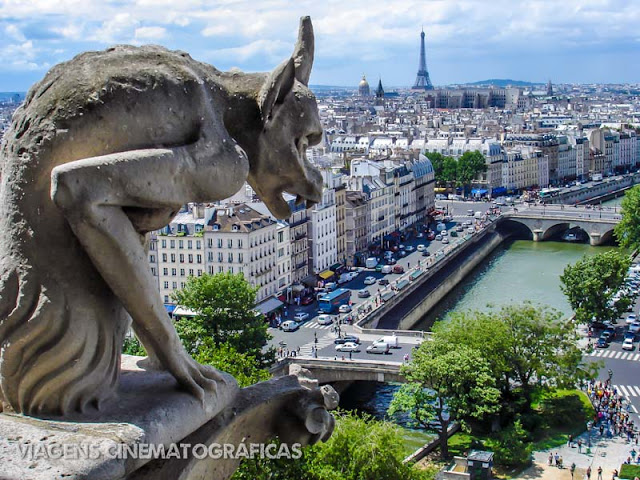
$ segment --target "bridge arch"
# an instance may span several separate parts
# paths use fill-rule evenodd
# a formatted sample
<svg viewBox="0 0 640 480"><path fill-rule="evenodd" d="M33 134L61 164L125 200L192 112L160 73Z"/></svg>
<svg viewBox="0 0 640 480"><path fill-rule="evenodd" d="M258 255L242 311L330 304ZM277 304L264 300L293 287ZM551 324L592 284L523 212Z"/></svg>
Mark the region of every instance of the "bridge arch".
<svg viewBox="0 0 640 480"><path fill-rule="evenodd" d="M600 244L608 244L617 243L617 239L614 235L614 230L613 228L603 233L600 239Z"/></svg>
<svg viewBox="0 0 640 480"><path fill-rule="evenodd" d="M534 234L530 227L526 223L522 222L517 219L509 219L505 218L499 223L498 228L499 232L505 234L509 234L517 238L522 239L529 240L533 240Z"/></svg>
<svg viewBox="0 0 640 480"><path fill-rule="evenodd" d="M559 222L559 223L552 225L545 230L542 234L541 240L548 240L561 234L567 230L569 230L571 227L570 223L566 222Z"/></svg>

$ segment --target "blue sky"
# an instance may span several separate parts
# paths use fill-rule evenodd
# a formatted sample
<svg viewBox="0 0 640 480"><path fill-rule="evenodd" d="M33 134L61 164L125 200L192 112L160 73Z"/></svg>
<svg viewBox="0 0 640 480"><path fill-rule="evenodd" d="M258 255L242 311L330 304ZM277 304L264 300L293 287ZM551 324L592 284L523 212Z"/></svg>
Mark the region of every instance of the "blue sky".
<svg viewBox="0 0 640 480"><path fill-rule="evenodd" d="M384 86L408 86L413 83L418 66L420 28L424 25L427 43L427 63L434 86L495 78L562 83L640 83L640 0L389 0L385 1L367 0L252 0L0 0L0 91L22 91L41 78L50 67L83 51L101 49L116 43L153 43L187 51L196 59L210 63L223 70L236 67L246 71L268 71L290 55L295 40L299 16L312 16L316 37L316 59L311 79L312 84L355 86L364 72L373 86L381 75Z"/></svg>

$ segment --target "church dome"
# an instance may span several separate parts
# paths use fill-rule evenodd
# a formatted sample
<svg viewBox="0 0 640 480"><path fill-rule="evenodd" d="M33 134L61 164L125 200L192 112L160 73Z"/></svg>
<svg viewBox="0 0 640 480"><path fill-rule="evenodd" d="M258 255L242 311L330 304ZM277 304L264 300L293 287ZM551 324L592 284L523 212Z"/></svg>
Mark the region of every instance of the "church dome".
<svg viewBox="0 0 640 480"><path fill-rule="evenodd" d="M361 96L369 96L370 94L370 88L365 76L366 75L363 75L358 87L360 97Z"/></svg>

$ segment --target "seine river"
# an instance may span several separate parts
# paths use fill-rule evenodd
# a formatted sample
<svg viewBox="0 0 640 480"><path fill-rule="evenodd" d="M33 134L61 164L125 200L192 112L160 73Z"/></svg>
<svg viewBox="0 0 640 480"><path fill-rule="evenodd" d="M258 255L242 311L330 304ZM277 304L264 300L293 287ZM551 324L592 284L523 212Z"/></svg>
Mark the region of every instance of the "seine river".
<svg viewBox="0 0 640 480"><path fill-rule="evenodd" d="M560 289L560 276L567 265L575 262L585 255L592 255L615 247L592 247L588 244L581 244L561 242L536 242L520 240L506 242L498 247L432 311L414 328L427 330L434 321L446 321L453 312L469 310L484 310L506 304L528 301L552 307L560 311L567 316L571 314L571 309ZM343 407L367 412L378 418L384 417L396 386L378 384L367 386L357 384L344 395ZM407 445L412 447L421 443L427 438L422 432L407 431ZM619 205L621 198L603 203L608 206Z"/></svg>

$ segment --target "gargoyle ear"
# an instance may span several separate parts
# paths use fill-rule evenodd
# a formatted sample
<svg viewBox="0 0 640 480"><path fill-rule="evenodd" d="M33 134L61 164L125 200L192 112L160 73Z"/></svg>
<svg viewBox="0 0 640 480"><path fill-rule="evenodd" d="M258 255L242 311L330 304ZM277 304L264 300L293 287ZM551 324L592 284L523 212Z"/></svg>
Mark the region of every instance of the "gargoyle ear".
<svg viewBox="0 0 640 480"><path fill-rule="evenodd" d="M283 102L287 94L292 90L295 79L295 66L294 59L290 58L281 64L272 71L261 88L259 95L259 100L260 110L263 121L265 121L271 116L274 106Z"/></svg>
<svg viewBox="0 0 640 480"><path fill-rule="evenodd" d="M294 50L293 57L295 64L295 74L298 81L307 86L309 81L314 57L314 34L310 16L301 17L297 42Z"/></svg>

